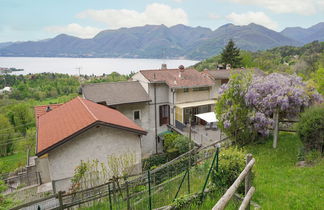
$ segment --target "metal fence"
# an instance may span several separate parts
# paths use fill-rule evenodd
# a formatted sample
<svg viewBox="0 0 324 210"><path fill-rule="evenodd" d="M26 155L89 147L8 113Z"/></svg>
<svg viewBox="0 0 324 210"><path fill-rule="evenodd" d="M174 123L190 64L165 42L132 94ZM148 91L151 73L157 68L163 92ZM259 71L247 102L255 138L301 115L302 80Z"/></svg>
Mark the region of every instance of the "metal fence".
<svg viewBox="0 0 324 210"><path fill-rule="evenodd" d="M216 148L214 144L204 147L196 148L155 169L146 171L140 174L126 177L115 178L101 185L76 192L68 193L59 192L48 198L39 200L19 206L12 209L64 209L74 207L83 207L92 206L96 209L150 209L162 207L168 205L174 201L177 197L199 191L204 187L205 189L209 174L214 165L213 156L215 161Z"/></svg>

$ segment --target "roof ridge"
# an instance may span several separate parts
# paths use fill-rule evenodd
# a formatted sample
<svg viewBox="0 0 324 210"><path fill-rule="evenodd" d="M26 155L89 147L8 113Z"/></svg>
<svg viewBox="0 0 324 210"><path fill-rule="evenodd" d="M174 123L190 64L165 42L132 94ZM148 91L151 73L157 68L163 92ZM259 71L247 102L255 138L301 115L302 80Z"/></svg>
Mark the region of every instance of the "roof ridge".
<svg viewBox="0 0 324 210"><path fill-rule="evenodd" d="M85 103L84 103L82 98L78 96L77 98L82 104L90 114L97 122L98 120L98 119L89 108Z"/></svg>
<svg viewBox="0 0 324 210"><path fill-rule="evenodd" d="M55 104L41 105L37 105L33 107L42 107L56 105L63 105L63 103L57 103L59 104Z"/></svg>
<svg viewBox="0 0 324 210"><path fill-rule="evenodd" d="M139 82L137 81L132 81L126 80L128 81L122 81L110 82L106 82L92 83L84 84L83 87L88 86L93 86L97 85L110 84L125 83L130 83Z"/></svg>

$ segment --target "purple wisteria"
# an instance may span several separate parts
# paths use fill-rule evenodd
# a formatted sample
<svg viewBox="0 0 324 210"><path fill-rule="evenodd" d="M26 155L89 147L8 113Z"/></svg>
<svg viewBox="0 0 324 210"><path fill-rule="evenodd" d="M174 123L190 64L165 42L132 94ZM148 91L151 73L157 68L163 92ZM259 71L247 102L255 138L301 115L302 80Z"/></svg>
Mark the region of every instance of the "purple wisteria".
<svg viewBox="0 0 324 210"><path fill-rule="evenodd" d="M229 83L225 85L222 85L219 91L220 96L218 100L218 104L216 110L223 128L230 133L234 131L237 133L237 129L250 130L250 133L256 132L263 135L268 135L270 127L271 129L274 123L273 119L275 111L279 113L279 118L285 118L289 119L294 118L307 107L308 107L315 103L319 103L323 101L322 96L313 88L304 82L303 83L302 78L295 75L286 75L277 73L273 73L266 76L253 76L252 78L247 75L239 75L232 77Z"/></svg>
<svg viewBox="0 0 324 210"><path fill-rule="evenodd" d="M250 119L253 123L254 127L259 133L266 134L269 127L272 126L273 122L272 118L275 111L278 110L281 118L293 118L305 108L316 102L321 102L323 97L314 90L307 87L300 77L293 75L285 75L277 73L273 73L264 77L254 76L245 96L245 101L247 105L253 109L253 113Z"/></svg>

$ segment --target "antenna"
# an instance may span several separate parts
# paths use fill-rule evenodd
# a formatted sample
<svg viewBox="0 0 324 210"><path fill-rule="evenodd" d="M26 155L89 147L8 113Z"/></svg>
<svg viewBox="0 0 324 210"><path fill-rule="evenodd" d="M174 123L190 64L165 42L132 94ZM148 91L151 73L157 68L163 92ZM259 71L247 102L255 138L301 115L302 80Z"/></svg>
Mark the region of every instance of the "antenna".
<svg viewBox="0 0 324 210"><path fill-rule="evenodd" d="M79 76L79 82L81 86L81 66L78 67L74 68L77 70L78 70Z"/></svg>
<svg viewBox="0 0 324 210"><path fill-rule="evenodd" d="M74 69L78 70L79 76L81 76L81 66L77 67Z"/></svg>

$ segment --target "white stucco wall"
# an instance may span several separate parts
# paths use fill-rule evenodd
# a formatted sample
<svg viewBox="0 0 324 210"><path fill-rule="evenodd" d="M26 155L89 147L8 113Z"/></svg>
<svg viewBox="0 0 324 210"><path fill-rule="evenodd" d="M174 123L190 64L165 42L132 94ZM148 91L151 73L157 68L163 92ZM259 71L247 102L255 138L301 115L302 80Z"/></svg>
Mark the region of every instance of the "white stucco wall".
<svg viewBox="0 0 324 210"><path fill-rule="evenodd" d="M154 118L154 106L149 104L147 101L146 103L142 103L126 104L116 106L117 111L118 110L130 119L147 131L148 133L147 135L143 135L141 139L142 153L142 158L146 158L152 154L154 154L156 150L155 132L154 125L155 127ZM133 117L133 112L136 110L140 110L141 116L140 120L134 120Z"/></svg>
<svg viewBox="0 0 324 210"><path fill-rule="evenodd" d="M51 180L57 180L72 177L74 173L74 169L79 165L81 161L96 160L107 165L107 156L115 154L117 155L127 153L134 153L138 166L134 172L136 173L141 170L140 163L141 165L141 152L140 137L136 134L124 130L103 126L99 126L90 129L84 133L76 137L64 144L49 152L48 154L49 168Z"/></svg>
<svg viewBox="0 0 324 210"><path fill-rule="evenodd" d="M155 84L156 88L156 102L157 104L164 103L169 103L169 87L165 84ZM154 102L154 84L149 84L149 89L148 93L150 98L152 101L153 104Z"/></svg>
<svg viewBox="0 0 324 210"><path fill-rule="evenodd" d="M44 183L50 182L51 181L49 169L49 164L48 157L40 157L35 159L36 169L37 173L38 171L41 177L41 181Z"/></svg>
<svg viewBox="0 0 324 210"><path fill-rule="evenodd" d="M135 81L139 81L140 83L147 93L148 93L148 85L149 81L139 72L135 73L132 77L132 80Z"/></svg>

